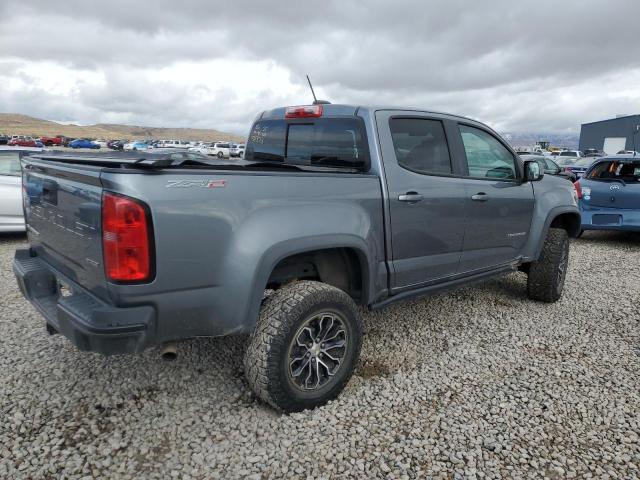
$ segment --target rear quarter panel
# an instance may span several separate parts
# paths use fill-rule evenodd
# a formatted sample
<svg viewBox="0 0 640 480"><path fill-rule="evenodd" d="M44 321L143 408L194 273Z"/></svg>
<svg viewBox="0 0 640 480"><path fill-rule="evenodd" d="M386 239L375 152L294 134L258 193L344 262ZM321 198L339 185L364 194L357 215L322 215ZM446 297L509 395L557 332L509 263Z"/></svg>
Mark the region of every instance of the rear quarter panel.
<svg viewBox="0 0 640 480"><path fill-rule="evenodd" d="M164 339L206 335L221 335L251 330L256 320L267 279L274 266L286 256L320 248L349 247L358 249L365 260L371 297L385 289L384 275L378 273L384 266L384 243L380 179L371 175L250 172L197 172L185 170L168 174L146 173L125 175L105 172L102 177L104 189L140 198L150 206L154 231L157 269L154 283L142 285L110 285L112 300L121 306L152 302L157 307L159 336ZM183 181L191 185L215 180L216 188L197 187L170 187L168 182Z"/></svg>

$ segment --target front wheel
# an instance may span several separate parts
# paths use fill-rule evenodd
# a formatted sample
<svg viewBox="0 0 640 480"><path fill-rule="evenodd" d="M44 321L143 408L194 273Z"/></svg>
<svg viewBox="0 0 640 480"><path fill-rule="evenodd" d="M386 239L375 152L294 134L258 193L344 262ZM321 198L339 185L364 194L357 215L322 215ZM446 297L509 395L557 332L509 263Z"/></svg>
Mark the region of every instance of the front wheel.
<svg viewBox="0 0 640 480"><path fill-rule="evenodd" d="M217 153L217 157L221 159L225 156L224 155L222 151L220 151Z"/></svg>
<svg viewBox="0 0 640 480"><path fill-rule="evenodd" d="M527 290L529 298L549 303L557 301L562 294L568 266L569 254L569 240L567 232L563 229L551 228L548 233L539 259L530 264L528 275Z"/></svg>
<svg viewBox="0 0 640 480"><path fill-rule="evenodd" d="M314 281L300 281L281 288L265 300L254 332L249 342L244 360L246 379L256 395L277 409L287 412L294 412L317 407L338 396L352 375L360 350L362 339L362 324L356 305L346 293L332 286Z"/></svg>

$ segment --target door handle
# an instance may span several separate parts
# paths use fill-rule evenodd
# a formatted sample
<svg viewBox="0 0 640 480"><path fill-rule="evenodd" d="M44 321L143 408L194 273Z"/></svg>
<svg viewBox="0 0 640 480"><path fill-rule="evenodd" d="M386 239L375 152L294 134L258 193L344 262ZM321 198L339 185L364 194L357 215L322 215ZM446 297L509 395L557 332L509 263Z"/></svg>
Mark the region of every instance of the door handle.
<svg viewBox="0 0 640 480"><path fill-rule="evenodd" d="M483 202L488 200L490 198L489 197L486 193L482 192L480 192L476 194L471 196L471 199L474 201L478 201Z"/></svg>
<svg viewBox="0 0 640 480"><path fill-rule="evenodd" d="M423 195L419 194L416 192L406 192L408 193L404 194L398 196L398 200L402 202L413 203L419 202L419 201L423 200Z"/></svg>

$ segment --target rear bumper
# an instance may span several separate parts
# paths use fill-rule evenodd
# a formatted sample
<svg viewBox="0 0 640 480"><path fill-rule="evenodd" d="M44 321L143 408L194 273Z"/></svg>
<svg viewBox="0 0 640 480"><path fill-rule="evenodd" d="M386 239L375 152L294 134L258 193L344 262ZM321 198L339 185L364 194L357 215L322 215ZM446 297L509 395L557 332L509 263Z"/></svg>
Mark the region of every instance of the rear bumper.
<svg viewBox="0 0 640 480"><path fill-rule="evenodd" d="M154 308L150 306L141 306L125 308L117 308L98 299L54 270L47 264L37 257L32 257L29 249L18 249L15 254L13 269L21 292L38 310L45 318L48 324L66 337L81 350L97 352L105 355L140 352L148 346L155 316ZM61 293L60 284L67 286L70 292Z"/></svg>
<svg viewBox="0 0 640 480"><path fill-rule="evenodd" d="M640 231L640 209L628 209L600 208L592 207L585 209L581 207L581 228L584 230L610 230L633 231Z"/></svg>

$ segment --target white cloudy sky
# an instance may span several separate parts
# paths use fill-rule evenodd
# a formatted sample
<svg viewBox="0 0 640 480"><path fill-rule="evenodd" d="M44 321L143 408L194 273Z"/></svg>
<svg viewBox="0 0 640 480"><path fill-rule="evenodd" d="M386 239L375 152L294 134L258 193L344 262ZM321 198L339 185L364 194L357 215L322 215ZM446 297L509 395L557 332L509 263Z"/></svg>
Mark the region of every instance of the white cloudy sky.
<svg viewBox="0 0 640 480"><path fill-rule="evenodd" d="M466 0L271 1L151 0L1 0L0 5L0 112L22 113L53 120L87 123L109 122L157 126L202 127L244 133L258 110L310 101L304 73L310 73L319 97L335 102L413 106L463 114L483 120L500 130L561 133L578 131L580 123L626 113L640 113L640 0L493 0L489 2Z"/></svg>

